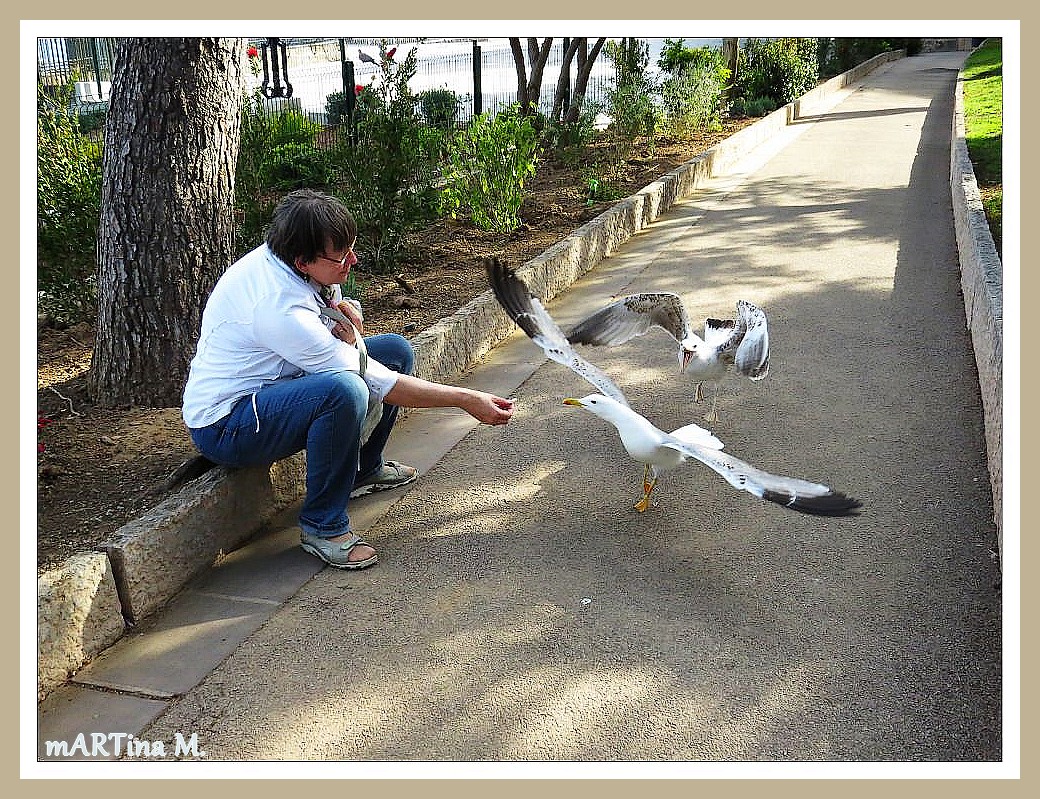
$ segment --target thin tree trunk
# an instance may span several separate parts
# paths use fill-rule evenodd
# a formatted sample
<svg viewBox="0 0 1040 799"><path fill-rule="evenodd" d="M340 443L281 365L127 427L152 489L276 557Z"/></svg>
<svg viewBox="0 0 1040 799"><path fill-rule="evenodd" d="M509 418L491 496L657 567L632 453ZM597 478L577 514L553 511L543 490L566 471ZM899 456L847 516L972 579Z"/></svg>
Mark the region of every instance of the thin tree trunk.
<svg viewBox="0 0 1040 799"><path fill-rule="evenodd" d="M564 120L565 124L573 124L578 121L583 104L591 73L596 60L606 41L605 36L597 39L592 48L584 59L579 58L578 73L575 79L575 85L571 105Z"/></svg>
<svg viewBox="0 0 1040 799"><path fill-rule="evenodd" d="M570 71L569 67L580 47L588 42L585 38L576 37L570 40L567 49L564 53L559 77L555 89L552 113L552 120L557 121L562 121L564 99L569 88Z"/></svg>
<svg viewBox="0 0 1040 799"><path fill-rule="evenodd" d="M519 38L509 38L509 41L514 61L517 77L517 101L523 113L526 113L529 106L528 87L525 58Z"/></svg>
<svg viewBox="0 0 1040 799"><path fill-rule="evenodd" d="M536 110L539 105L544 69L551 51L553 38L544 38L539 48L537 39L529 38L528 43L531 65L531 70L528 82L528 90L527 94L532 113Z"/></svg>
<svg viewBox="0 0 1040 799"><path fill-rule="evenodd" d="M730 72L730 75L724 92L728 101L730 99L737 80L738 56L738 38L724 38L722 48L723 57Z"/></svg>
<svg viewBox="0 0 1040 799"><path fill-rule="evenodd" d="M115 62L104 149L101 219L98 241L98 329L88 384L93 399L102 406L178 407L200 325L202 308L216 280L233 258L235 168L239 144L244 39L220 38L130 38L121 41Z"/></svg>

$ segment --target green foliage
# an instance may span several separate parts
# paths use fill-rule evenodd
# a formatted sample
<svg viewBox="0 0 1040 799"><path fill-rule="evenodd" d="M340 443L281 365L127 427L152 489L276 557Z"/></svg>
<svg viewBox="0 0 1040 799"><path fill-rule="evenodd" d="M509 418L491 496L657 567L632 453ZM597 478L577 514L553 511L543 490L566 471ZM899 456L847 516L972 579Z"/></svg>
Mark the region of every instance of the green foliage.
<svg viewBox="0 0 1040 799"><path fill-rule="evenodd" d="M441 193L440 206L442 212L454 218L464 209L478 228L500 232L510 232L519 226L519 211L523 198L523 188L527 178L535 173L538 138L530 117L521 114L517 105L494 116L488 113L475 117L466 129L457 133L450 143L443 174L446 185Z"/></svg>
<svg viewBox="0 0 1040 799"><path fill-rule="evenodd" d="M582 178L586 196L586 205L592 205L599 202L611 202L622 198L624 194L617 186L592 168L583 170Z"/></svg>
<svg viewBox="0 0 1040 799"><path fill-rule="evenodd" d="M787 37L775 39L748 39L741 48L734 96L747 99L769 97L779 106L785 105L815 87L819 81L818 40L813 38L799 38Z"/></svg>
<svg viewBox="0 0 1040 799"><path fill-rule="evenodd" d="M313 144L322 128L320 124L311 120L301 112L291 109L286 109L274 115L267 115L266 120L269 127L269 141L271 146L276 146L290 144Z"/></svg>
<svg viewBox="0 0 1040 799"><path fill-rule="evenodd" d="M658 89L646 72L649 61L649 45L635 38L625 38L618 41L608 41L604 47L604 52L613 63L615 72L613 86L607 95L606 111L611 118L610 131L613 137L615 156L618 162L629 156L636 141L640 136L646 136L652 149L657 128L662 116L653 99Z"/></svg>
<svg viewBox="0 0 1040 799"><path fill-rule="evenodd" d="M444 129L450 129L454 127L458 119L459 108L461 100L455 92L447 88L425 90L417 96L423 117L429 125Z"/></svg>
<svg viewBox="0 0 1040 799"><path fill-rule="evenodd" d="M359 277L357 270L351 270L346 279L340 286L343 297L362 301L365 289L365 281Z"/></svg>
<svg viewBox="0 0 1040 799"><path fill-rule="evenodd" d="M573 166L581 162L598 135L595 123L596 118L602 109L602 105L588 101L583 103L577 120L572 123L563 123L548 119L539 140L542 147L553 152L562 163Z"/></svg>
<svg viewBox="0 0 1040 799"><path fill-rule="evenodd" d="M272 191L304 187L323 188L336 178L328 155L315 147L316 136L322 127L291 107L273 114L266 108L262 96L256 92L244 98L241 116L241 138L236 170L236 203L235 248L237 253L244 254L262 239L277 200Z"/></svg>
<svg viewBox="0 0 1040 799"><path fill-rule="evenodd" d="M326 98L326 106L327 120L329 125L338 125L345 119L347 112L349 99L347 93L340 91L329 93Z"/></svg>
<svg viewBox="0 0 1040 799"><path fill-rule="evenodd" d="M699 130L717 130L721 128L721 118L725 105L724 93L730 74L720 51L713 48L683 48L681 39L677 41L667 40L668 46L662 53L658 63L670 73L661 86L661 94L665 109L666 127L674 135L681 137L689 136Z"/></svg>
<svg viewBox="0 0 1040 799"><path fill-rule="evenodd" d="M88 318L93 315L96 304L94 284L102 180L101 147L83 135L78 115L69 112L75 79L51 96L42 86L38 89L37 142L37 230L38 264L37 290L41 309L59 321L72 322Z"/></svg>
<svg viewBox="0 0 1040 799"><path fill-rule="evenodd" d="M342 134L336 155L338 168L345 183L343 198L360 226L358 248L367 258L369 270L384 273L393 269L403 256L406 234L436 216L438 192L435 187L437 158L441 138L438 132L421 124L417 115L417 98L409 91L408 82L416 73L416 56L414 48L400 63L384 57L380 62L380 71L369 86L359 94L356 142Z"/></svg>
<svg viewBox="0 0 1040 799"><path fill-rule="evenodd" d="M286 191L301 188L323 188L334 181L335 173L328 155L311 144L290 142L276 145L262 158L260 179L264 186Z"/></svg>
<svg viewBox="0 0 1040 799"><path fill-rule="evenodd" d="M777 104L771 97L758 97L749 99L738 97L732 103L730 109L731 116L736 117L761 117L770 113L778 108Z"/></svg>
<svg viewBox="0 0 1040 799"><path fill-rule="evenodd" d="M102 130L107 114L107 108L92 108L92 109L79 112L78 117L80 133L86 135Z"/></svg>
<svg viewBox="0 0 1040 799"><path fill-rule="evenodd" d="M920 50L921 42L919 38L842 38L822 38L818 40L818 59L820 75L829 78L847 71L857 65L879 54L893 50L906 49L908 57L917 54Z"/></svg>
<svg viewBox="0 0 1040 799"><path fill-rule="evenodd" d="M673 75L677 75L690 68L701 67L717 70L723 70L727 73L719 76L723 81L729 77L728 72L720 51L716 48L706 47L694 48L686 47L683 39L674 40L666 38L664 47L659 56L657 64L660 69Z"/></svg>
<svg viewBox="0 0 1040 799"><path fill-rule="evenodd" d="M988 40L966 59L963 69L965 136L969 154L982 195L984 208L996 244L1000 249L1002 237L1002 41L998 38Z"/></svg>

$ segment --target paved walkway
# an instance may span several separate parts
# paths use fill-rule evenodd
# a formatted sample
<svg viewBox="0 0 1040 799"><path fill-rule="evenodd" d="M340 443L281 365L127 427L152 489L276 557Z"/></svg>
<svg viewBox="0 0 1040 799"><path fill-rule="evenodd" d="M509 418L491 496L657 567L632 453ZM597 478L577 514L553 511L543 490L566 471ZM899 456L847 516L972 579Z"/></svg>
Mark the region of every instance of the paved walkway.
<svg viewBox="0 0 1040 799"><path fill-rule="evenodd" d="M742 296L769 312L773 358L766 381L725 383L715 431L732 453L772 471L822 480L863 500L863 515L845 520L802 516L740 494L698 465L663 476L650 512L635 513L642 469L625 457L612 427L560 401L593 390L517 333L464 381L519 399L515 420L505 428L477 427L460 412L424 411L411 414L394 437L392 456L414 461L424 473L406 494L365 499L354 513L381 554L379 566L357 574L323 569L296 547L291 519L205 576L148 629L125 639L46 703L41 719L41 741L109 728L167 744L195 733L206 760L395 761L993 761L1001 758L1000 584L977 379L961 303L948 180L952 88L963 53L905 59L878 70L826 113L802 120L724 179L674 209L549 305L564 325L621 291L663 289L681 292L697 317L729 315ZM701 418L665 337L651 334L618 349L588 353L617 379L635 406L667 430Z"/></svg>

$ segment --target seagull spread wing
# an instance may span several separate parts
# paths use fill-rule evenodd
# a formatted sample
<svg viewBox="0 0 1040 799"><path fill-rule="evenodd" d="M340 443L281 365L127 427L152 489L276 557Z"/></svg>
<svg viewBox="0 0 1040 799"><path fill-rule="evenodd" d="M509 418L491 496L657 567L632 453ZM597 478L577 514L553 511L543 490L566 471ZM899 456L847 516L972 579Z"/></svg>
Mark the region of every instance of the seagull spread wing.
<svg viewBox="0 0 1040 799"><path fill-rule="evenodd" d="M679 295L669 292L633 294L623 297L598 310L575 325L566 336L571 344L584 344L598 346L611 346L619 344L646 333L654 326L662 328L679 343L693 334L686 310Z"/></svg>
<svg viewBox="0 0 1040 799"><path fill-rule="evenodd" d="M767 376L769 368L769 340L766 314L754 304L741 299L737 304L738 316L744 328L743 336L735 354L734 363L737 372L755 381L760 380Z"/></svg>
<svg viewBox="0 0 1040 799"><path fill-rule="evenodd" d="M723 355L733 350L740 342L744 332L743 327L737 321L729 319L725 320L713 318L706 318L704 325L704 343Z"/></svg>
<svg viewBox="0 0 1040 799"><path fill-rule="evenodd" d="M514 270L503 265L495 258L486 265L494 296L510 317L546 354L549 358L572 370L603 393L627 407L628 403L619 387L600 369L577 354L539 299L532 294L525 283L516 275Z"/></svg>
<svg viewBox="0 0 1040 799"><path fill-rule="evenodd" d="M775 475L757 468L729 454L707 446L682 440L673 436L661 444L672 449L687 457L700 461L720 475L736 488L790 509L813 515L842 516L853 514L861 506L861 502L825 485L801 479Z"/></svg>

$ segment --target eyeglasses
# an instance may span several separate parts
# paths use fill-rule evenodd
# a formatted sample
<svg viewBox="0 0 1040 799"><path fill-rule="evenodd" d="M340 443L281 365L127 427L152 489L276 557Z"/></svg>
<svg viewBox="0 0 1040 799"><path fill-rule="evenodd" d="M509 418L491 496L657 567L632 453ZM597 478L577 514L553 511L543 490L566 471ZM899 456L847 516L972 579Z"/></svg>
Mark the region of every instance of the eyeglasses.
<svg viewBox="0 0 1040 799"><path fill-rule="evenodd" d="M335 259L322 255L318 255L317 258L331 262L341 266L345 266L348 259L353 253L353 247L351 247L341 259Z"/></svg>

